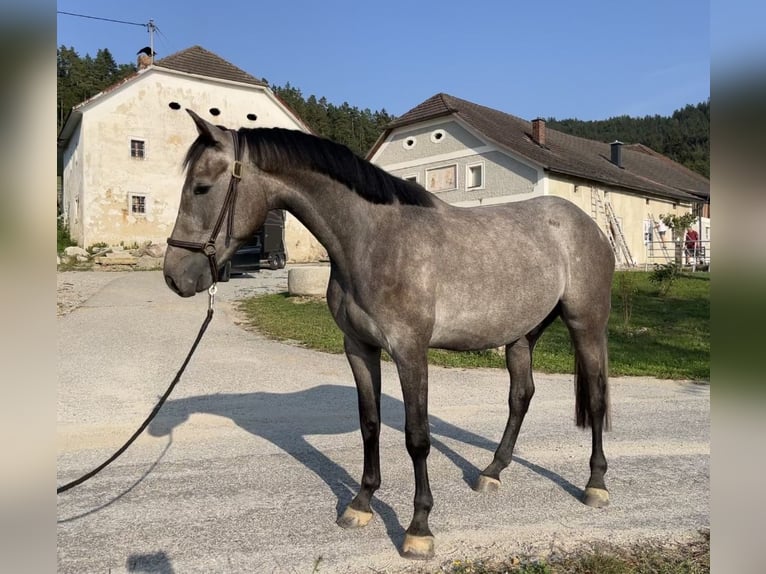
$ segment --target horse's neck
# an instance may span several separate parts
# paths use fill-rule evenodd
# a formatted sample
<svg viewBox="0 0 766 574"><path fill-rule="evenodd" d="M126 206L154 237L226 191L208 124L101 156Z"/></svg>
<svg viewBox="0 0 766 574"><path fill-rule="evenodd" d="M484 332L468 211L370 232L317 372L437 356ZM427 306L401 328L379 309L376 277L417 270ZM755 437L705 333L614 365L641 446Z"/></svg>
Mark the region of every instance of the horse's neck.
<svg viewBox="0 0 766 574"><path fill-rule="evenodd" d="M326 178L320 178L307 184L286 186L280 194L278 202L298 219L317 239L325 248L332 261L342 265L350 256L355 246L365 242L370 235L371 229L375 222L374 212L377 206L365 200L341 184Z"/></svg>

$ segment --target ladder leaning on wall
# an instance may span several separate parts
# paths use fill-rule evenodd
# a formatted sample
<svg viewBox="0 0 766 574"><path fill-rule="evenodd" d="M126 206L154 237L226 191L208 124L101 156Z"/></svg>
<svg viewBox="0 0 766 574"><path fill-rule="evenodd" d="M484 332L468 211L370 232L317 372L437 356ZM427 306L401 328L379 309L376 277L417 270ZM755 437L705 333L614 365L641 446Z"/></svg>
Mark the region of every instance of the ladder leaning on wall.
<svg viewBox="0 0 766 574"><path fill-rule="evenodd" d="M657 236L661 239L659 241L664 259L668 261L672 260L671 256L665 244L664 238L660 232L660 228L659 223L654 217L652 213L649 213L648 215L652 223L652 231L653 229L652 237ZM656 243L653 239L652 244Z"/></svg>
<svg viewBox="0 0 766 574"><path fill-rule="evenodd" d="M611 203L603 198L603 191L592 187L591 192L591 202L592 216L595 221L600 224L599 219L599 215L603 215L604 221L604 229L615 255L616 262L626 266L635 267L636 263L629 249L618 219L615 214Z"/></svg>

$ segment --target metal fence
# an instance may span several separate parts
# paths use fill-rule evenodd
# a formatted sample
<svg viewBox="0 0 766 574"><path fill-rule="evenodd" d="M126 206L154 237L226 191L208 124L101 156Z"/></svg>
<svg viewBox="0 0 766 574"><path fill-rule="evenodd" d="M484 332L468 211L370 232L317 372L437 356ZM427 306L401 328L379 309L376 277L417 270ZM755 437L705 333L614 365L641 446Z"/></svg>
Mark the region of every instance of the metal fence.
<svg viewBox="0 0 766 574"><path fill-rule="evenodd" d="M680 240L655 241L645 241L645 270L649 270L656 265L674 262L685 269L692 271L709 271L711 262L711 240L705 240L688 241Z"/></svg>

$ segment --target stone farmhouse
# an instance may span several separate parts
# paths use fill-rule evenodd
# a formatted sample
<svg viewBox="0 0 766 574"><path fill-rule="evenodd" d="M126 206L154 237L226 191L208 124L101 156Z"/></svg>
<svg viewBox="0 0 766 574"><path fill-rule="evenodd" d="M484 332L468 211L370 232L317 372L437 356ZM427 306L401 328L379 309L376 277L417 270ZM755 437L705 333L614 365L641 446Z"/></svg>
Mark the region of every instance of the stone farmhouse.
<svg viewBox="0 0 766 574"><path fill-rule="evenodd" d="M612 242L618 266L632 266L666 262L678 255L671 238L659 218L660 214L698 214L699 238L709 247L710 231L709 208L710 185L709 180L641 144L603 143L569 135L547 128L543 119L529 121L440 92L416 106L390 124L367 155L369 160L397 176L415 181L448 203L463 206L477 206L516 201L542 195L556 195L572 201L596 220ZM492 249L477 236L465 240L476 242L476 249Z"/></svg>
<svg viewBox="0 0 766 574"><path fill-rule="evenodd" d="M82 248L101 243L112 246L141 244L148 241L164 245L172 230L179 204L183 179L182 162L188 148L197 136L196 128L184 109L189 108L214 123L231 127L280 127L305 131L311 131L270 89L267 84L200 46L194 46L162 59L142 63L137 73L74 107L61 129L58 141L62 170L61 212L73 238ZM327 255L325 250L295 218L287 213L285 225L285 245L290 261L314 261Z"/></svg>
<svg viewBox="0 0 766 574"><path fill-rule="evenodd" d="M710 257L709 180L641 144L604 143L571 136L546 127L544 119L529 121L440 92L391 122L366 157L396 176L414 180L451 205L476 206L520 200L547 194L566 197L592 216L611 240L619 266L649 265L677 258L677 251L658 216L694 212L708 262ZM198 45L156 61L146 56L137 73L72 108L58 139L62 181L60 211L79 246L155 243L163 246L175 222L183 179L182 160L197 131L184 110L190 108L213 123L233 127L281 127L311 132L305 123L260 80ZM326 251L296 218L286 213L285 242L289 262L308 262L326 258ZM491 249L474 236L478 248Z"/></svg>

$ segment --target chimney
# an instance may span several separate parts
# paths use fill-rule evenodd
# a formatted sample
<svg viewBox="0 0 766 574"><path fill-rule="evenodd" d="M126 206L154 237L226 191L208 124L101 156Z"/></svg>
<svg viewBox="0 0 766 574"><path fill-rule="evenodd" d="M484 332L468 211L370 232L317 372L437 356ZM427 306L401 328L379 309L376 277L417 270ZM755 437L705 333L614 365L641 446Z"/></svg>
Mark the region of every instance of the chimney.
<svg viewBox="0 0 766 574"><path fill-rule="evenodd" d="M616 140L610 144L611 148L611 159L612 163L618 167L622 168L622 157L621 152L622 142Z"/></svg>
<svg viewBox="0 0 766 574"><path fill-rule="evenodd" d="M534 141L541 146L545 146L546 141L545 134L545 120L541 118L537 118L532 121L532 136Z"/></svg>
<svg viewBox="0 0 766 574"><path fill-rule="evenodd" d="M137 66L139 70L146 69L154 63L154 57L157 54L148 45L137 52Z"/></svg>

